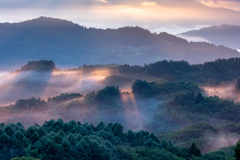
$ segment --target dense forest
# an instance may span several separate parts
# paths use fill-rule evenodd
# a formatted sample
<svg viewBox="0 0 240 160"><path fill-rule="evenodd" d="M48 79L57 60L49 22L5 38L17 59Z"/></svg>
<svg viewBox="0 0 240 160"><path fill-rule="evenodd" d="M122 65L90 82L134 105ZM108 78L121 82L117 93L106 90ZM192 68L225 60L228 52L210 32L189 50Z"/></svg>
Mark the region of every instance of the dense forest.
<svg viewBox="0 0 240 160"><path fill-rule="evenodd" d="M128 130L127 132L123 132L123 126L118 123L113 123L105 124L102 122L95 126L87 123L82 124L81 122L77 121L63 122L62 118L55 121L54 120L46 121L41 127L37 124L26 129L24 127L21 123L12 124L7 124L1 123L0 128L0 158L3 160L32 160L36 159L67 160L71 159L86 160L86 159L93 160L139 160L149 159L154 160L185 160L183 159L190 160L192 159L197 160L208 160L219 159L223 160L228 159L228 160L233 159L234 154L228 151L219 151L202 154L200 150L194 142L189 147L183 148L176 147L169 141L162 139L161 140L154 134L143 130L135 132Z"/></svg>
<svg viewBox="0 0 240 160"><path fill-rule="evenodd" d="M204 64L190 65L188 62L184 61L166 61L166 60L153 63L144 66L144 67L140 66L136 66L124 65L118 66L117 69L119 73L126 74L144 74L148 76L153 76L159 78L163 78L167 80L174 80L193 81L194 83L214 85L216 84L217 85L223 82L228 82L238 78L240 75L239 66L240 68L240 58L232 58L228 59L219 59L215 61L211 62L205 62Z"/></svg>
<svg viewBox="0 0 240 160"><path fill-rule="evenodd" d="M21 67L22 68L18 70L15 72L26 71L34 70L37 71L51 71L55 69L56 69L55 64L52 60L48 61L49 60L41 60L39 61L30 61L25 65Z"/></svg>
<svg viewBox="0 0 240 160"><path fill-rule="evenodd" d="M194 83L205 85L218 85L222 83L229 82L237 79L240 75L240 70L239 72L240 64L240 58L236 58L224 59L218 59L214 61L210 62L206 62L202 64L190 64L186 61L169 61L165 60L156 62L154 63L146 64L143 66L123 64L125 65L84 65L77 68L69 68L68 71L73 71L82 70L86 72L89 72L100 69L108 69L115 73L119 75L109 76L106 82L111 82L118 81L117 85L118 84L122 85L121 84L119 79L125 83L130 81L134 76L143 79L152 78L165 81L185 81L189 82L190 81ZM126 77L120 77L120 75L123 75Z"/></svg>
<svg viewBox="0 0 240 160"><path fill-rule="evenodd" d="M54 62L45 60L31 61L15 72L11 72L8 76L14 79L10 84L8 79L0 84L0 89L6 89L3 99L7 97L6 91L16 89L16 94L28 92L31 88L33 92L20 98L16 98L14 92L9 95L15 99L15 103L5 105L0 108L0 153L0 159L26 160L43 159L106 159L141 160L152 159L221 160L234 160L234 154L237 158L240 148L240 127L239 123L240 105L238 101L230 98L226 99L216 96L209 96L202 86L206 85L214 87L223 84L232 84L233 93L238 96L240 71L239 73L240 61L239 57L229 59L219 59L215 61L197 65L191 65L185 61L162 61L142 66L118 65L86 65L62 71L56 68ZM68 92L57 93L52 91L63 91L66 87ZM81 88L89 88L81 93ZM40 94L44 96L30 96Z"/></svg>

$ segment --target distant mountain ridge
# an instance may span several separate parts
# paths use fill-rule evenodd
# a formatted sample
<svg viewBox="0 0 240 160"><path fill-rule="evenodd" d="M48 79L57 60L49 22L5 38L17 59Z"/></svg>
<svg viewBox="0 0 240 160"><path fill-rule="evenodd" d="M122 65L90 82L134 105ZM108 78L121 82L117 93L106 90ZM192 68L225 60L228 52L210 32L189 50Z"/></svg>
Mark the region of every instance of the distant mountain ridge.
<svg viewBox="0 0 240 160"><path fill-rule="evenodd" d="M225 45L225 46L237 49L240 49L240 25L234 25L224 24L222 25L216 25L198 30L194 30L182 33L180 34L182 35L186 35L192 37L190 36L197 37L201 37L217 45Z"/></svg>
<svg viewBox="0 0 240 160"><path fill-rule="evenodd" d="M225 58L238 57L240 54L235 50L222 46L217 46L207 43L193 42L189 43L185 40L166 33L154 34L147 30L139 27L125 27L117 29L105 29L87 28L66 20L43 17L18 23L0 23L0 58L1 60L0 69L9 67L13 64L20 65L28 61L44 59L48 60L52 60L59 66L77 66L87 64L107 64L114 63L121 64L142 65L145 63L150 63L165 59L170 60L185 60L191 63L203 63L207 61L212 61L219 58Z"/></svg>

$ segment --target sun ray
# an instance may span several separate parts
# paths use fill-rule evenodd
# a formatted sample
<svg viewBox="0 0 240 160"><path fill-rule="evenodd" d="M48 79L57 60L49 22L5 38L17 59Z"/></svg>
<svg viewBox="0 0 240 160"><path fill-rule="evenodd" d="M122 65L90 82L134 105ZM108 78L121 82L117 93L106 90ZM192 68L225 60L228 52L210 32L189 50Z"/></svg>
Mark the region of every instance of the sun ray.
<svg viewBox="0 0 240 160"><path fill-rule="evenodd" d="M124 112L126 120L127 126L127 128L134 129L132 130L137 130L144 129L141 115L138 108L135 98L134 94L130 93L123 93L121 96Z"/></svg>

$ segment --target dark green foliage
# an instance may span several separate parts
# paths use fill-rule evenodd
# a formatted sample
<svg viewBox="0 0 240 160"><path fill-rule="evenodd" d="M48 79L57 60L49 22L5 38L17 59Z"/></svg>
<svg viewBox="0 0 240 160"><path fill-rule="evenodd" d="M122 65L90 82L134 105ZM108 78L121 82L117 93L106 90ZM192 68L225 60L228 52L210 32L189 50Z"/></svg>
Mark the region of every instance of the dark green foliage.
<svg viewBox="0 0 240 160"><path fill-rule="evenodd" d="M51 60L49 61L45 60L41 60L39 61L29 61L26 65L22 66L20 70L18 71L27 71L31 70L42 71L51 71L55 69L55 63Z"/></svg>
<svg viewBox="0 0 240 160"><path fill-rule="evenodd" d="M196 145L194 142L193 143L188 149L188 153L196 157L201 157L202 156L201 151Z"/></svg>
<svg viewBox="0 0 240 160"><path fill-rule="evenodd" d="M163 149L160 140L154 134L143 131L134 132L130 130L126 133L123 132L123 126L119 123L110 123L106 125L101 121L97 126L89 125L86 123L82 124L73 120L73 121L63 123L62 119L58 119L57 121L53 120L47 121L41 126L38 125L32 126L25 130L20 123L14 124L9 124L5 126L0 137L0 160L8 160L14 157L17 160L30 160L34 158L46 160L67 160L71 159L75 160L107 160L130 159L133 157L141 159L145 157L156 157L160 156L174 159L178 158L174 154L167 151L162 151L157 149ZM131 148L130 153L126 158L125 156L129 150L125 150L128 146L139 147L135 149ZM135 157L137 152L138 156ZM161 153L156 152L161 151Z"/></svg>
<svg viewBox="0 0 240 160"><path fill-rule="evenodd" d="M120 95L120 91L118 87L112 86L108 86L103 89L98 91L96 95L96 99L100 101L112 98L113 97L119 97Z"/></svg>
<svg viewBox="0 0 240 160"><path fill-rule="evenodd" d="M199 92L196 97L195 100L195 101L198 105L202 100L203 102L204 98L200 92Z"/></svg>
<svg viewBox="0 0 240 160"><path fill-rule="evenodd" d="M162 148L161 144L157 143L151 139L148 140L142 145L149 148L156 148L154 147Z"/></svg>
<svg viewBox="0 0 240 160"><path fill-rule="evenodd" d="M163 78L171 80L175 79L176 71L174 68L174 67L171 63L171 61L169 62L165 60L164 61L160 61L152 64L147 67L146 71L145 71L147 75L149 75ZM188 62L187 64L189 65ZM185 63L184 61L183 63Z"/></svg>
<svg viewBox="0 0 240 160"><path fill-rule="evenodd" d="M175 155L160 148L157 147L153 148L138 147L128 150L128 152L132 152L134 153L133 156L134 158L131 159L138 160L184 160L183 158L175 156ZM128 156L126 159L130 160L131 158L131 156Z"/></svg>
<svg viewBox="0 0 240 160"><path fill-rule="evenodd" d="M157 134L160 139L166 139L170 140L174 142L175 146L182 147L188 147L193 144L192 143L194 140L196 144L197 144L201 151L206 152L208 152L210 150L214 150L218 149L218 146L216 146L212 145L216 142L217 143L219 139L217 135L223 133L223 130L227 130L226 133L227 135L229 131L224 127L220 126L215 126L205 122L201 122L199 123L193 124L183 128L183 129L176 131L172 131L159 133ZM166 146L166 141L165 143L161 142L161 143L163 147ZM232 136L233 135L229 135L230 139Z"/></svg>
<svg viewBox="0 0 240 160"><path fill-rule="evenodd" d="M55 97L49 98L48 99L49 103L50 101L57 102L61 102L71 100L73 99L82 97L83 96L79 93L72 93L68 94L70 93L64 93L66 94L63 93L61 94L60 95Z"/></svg>
<svg viewBox="0 0 240 160"><path fill-rule="evenodd" d="M178 94L171 100L167 102L168 112L172 113L182 111L180 112L188 113L185 118L188 118L188 115L192 117L192 121L196 118L203 116L202 114L203 114L210 116L206 118L214 117L222 119L228 120L231 122L239 122L240 120L238 115L240 114L240 104L238 103L234 103L233 101L229 100L220 99L218 96L203 97L200 92L195 98L195 96L193 92L186 92L184 93ZM195 117L193 116L191 115L195 115Z"/></svg>
<svg viewBox="0 0 240 160"><path fill-rule="evenodd" d="M199 137L203 136L203 132L206 130L209 130L215 132L216 130L216 128L210 124L209 123L201 122L200 123L194 124L186 127L181 130L175 131L176 132L171 132L167 134L163 134L163 136L160 132L158 135L159 137L164 138L170 139L174 141L183 141L185 142L191 139L199 138Z"/></svg>
<svg viewBox="0 0 240 160"><path fill-rule="evenodd" d="M132 89L133 93L137 94L142 95L145 97L150 97L154 95L155 93L156 95L155 87L156 89L156 83L152 82L153 83L149 83L145 81L142 81L138 79L137 82L136 80L132 86Z"/></svg>
<svg viewBox="0 0 240 160"><path fill-rule="evenodd" d="M121 87L119 86L124 86L130 83L131 81L132 83L132 78L130 77L128 77L120 75L112 75L108 76L103 80L100 82L108 86L117 86Z"/></svg>
<svg viewBox="0 0 240 160"><path fill-rule="evenodd" d="M210 152L203 155L199 160L226 160L226 156L224 152L220 151L215 151L217 152Z"/></svg>
<svg viewBox="0 0 240 160"><path fill-rule="evenodd" d="M220 134L220 127L225 133L230 132L227 136L231 137L231 133L240 133L239 121L240 105L230 100L225 100L216 96L212 97L203 97L201 91L198 86L190 82L178 81L179 82L170 81L159 83L137 80L133 85L133 93L140 96L135 96L136 100L141 96L146 97L154 97L158 98L158 95L163 95L168 98L166 102L159 105L155 110L156 115L153 115L157 122L161 122L161 125L155 125L154 129L166 126L170 130L183 127L190 124L202 121L207 122L211 122L216 119L227 124L219 126L213 126L207 123L199 123L185 128L179 131L173 132L176 135L168 135L172 138L164 137L160 139L173 140L174 147L166 141L160 141L153 135L145 131L141 131L135 132L130 130L126 133L123 132L123 127L120 123L108 124L101 122L96 126L85 124L79 122L73 121L65 123L60 119L56 121L52 120L47 122L42 126L36 125L32 126L25 130L20 123L4 125L0 123L0 131L1 149L5 152L0 152L0 159L4 159L6 154L7 159L19 156L29 156L44 159L71 159L71 156L77 156L75 148L83 157L93 159L96 157L103 159L110 159L110 157L119 157L118 152L122 152L133 159L136 153L136 148L141 147L149 151L158 148L179 157L189 159L191 153L184 149L180 149L176 147L189 147L194 140L200 149L205 152L214 148L209 145L206 145L208 140L216 141L212 136L206 137L208 135ZM86 103L91 107L97 104L101 104L98 109L103 106L110 101L115 101L111 105L116 108L121 101L120 96L121 95L118 87L107 87L102 90L88 94L84 100L80 102L69 102L68 107L75 103L77 108L81 109L81 103ZM20 100L10 107L15 107L13 111L27 110L27 113L32 110L42 109L52 103L46 102L37 97L32 99ZM193 67L184 63L169 62L175 70L179 67L179 71L174 72L174 76L182 78L187 74L200 72L198 65ZM76 94L61 94L61 95L51 99L51 101L63 101L72 99ZM212 153L201 158L212 159L222 159L225 155ZM133 155L129 155L124 151L127 147L134 148ZM140 159L149 158L147 153L143 152L142 157L137 157ZM123 146L122 151L116 151L117 145ZM87 145L99 146L99 149L95 150ZM95 156L89 156L92 152L96 152ZM106 152L110 155L102 154L99 152ZM206 67L204 71L211 73ZM180 64L185 64L180 70ZM164 114L166 119L161 121ZM174 140L181 140L181 144ZM146 69L148 65L142 68ZM111 109L103 111L108 112ZM164 111L161 115L158 113ZM137 66L133 67L137 70ZM61 152L66 149L66 152ZM146 123L152 123L151 121Z"/></svg>
<svg viewBox="0 0 240 160"><path fill-rule="evenodd" d="M143 73L145 70L146 69L140 66L132 66L125 64L123 65L121 65L117 67L117 71L121 72L119 73L128 74L136 74Z"/></svg>
<svg viewBox="0 0 240 160"><path fill-rule="evenodd" d="M236 145L236 149L235 147L234 152L235 153L234 156L237 160L240 160L240 140L239 140Z"/></svg>
<svg viewBox="0 0 240 160"><path fill-rule="evenodd" d="M186 104L190 106L191 104L192 106L191 102L194 102L195 96L193 92L188 92L190 91L186 92L185 93L176 95L173 100L168 103L174 106L183 105L185 105Z"/></svg>
<svg viewBox="0 0 240 160"><path fill-rule="evenodd" d="M10 159L12 160L40 160L40 159L29 157L16 157L14 158Z"/></svg>
<svg viewBox="0 0 240 160"><path fill-rule="evenodd" d="M43 109L47 107L47 105L45 101L40 99L41 98L36 98L32 97L34 98L25 99L21 99L15 102L15 104L13 106L14 109L21 110L34 110Z"/></svg>
<svg viewBox="0 0 240 160"><path fill-rule="evenodd" d="M229 123L221 125L221 129L223 130L227 130L231 132L232 133L236 133L240 134L240 124L238 123Z"/></svg>
<svg viewBox="0 0 240 160"><path fill-rule="evenodd" d="M185 61L167 61L165 60L143 66L145 67L139 66L131 66L127 65L117 66L116 70L124 74L134 74L141 75L154 76L159 78L163 78L167 80L173 81L182 81L198 83L212 85L218 85L222 82L229 82L233 80L233 79L237 79L240 75L240 70L239 72L240 64L240 58L231 58L229 59L219 59L215 61L211 62L205 62L204 64L190 65Z"/></svg>
<svg viewBox="0 0 240 160"><path fill-rule="evenodd" d="M144 80L144 81L138 79L138 80L135 81L132 86L132 92L135 94L140 95L144 97L151 97L155 95L168 95L172 93L188 91L195 92L197 92L201 90L198 86L192 83L180 81L178 82L165 82L161 84L158 84L154 82L148 82Z"/></svg>

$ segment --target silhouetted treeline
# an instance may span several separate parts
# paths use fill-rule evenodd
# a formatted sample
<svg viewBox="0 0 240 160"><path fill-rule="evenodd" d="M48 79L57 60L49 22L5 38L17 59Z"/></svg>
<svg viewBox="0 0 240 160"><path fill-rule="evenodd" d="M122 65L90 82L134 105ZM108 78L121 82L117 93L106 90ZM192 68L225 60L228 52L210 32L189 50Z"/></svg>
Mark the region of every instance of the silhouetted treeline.
<svg viewBox="0 0 240 160"><path fill-rule="evenodd" d="M132 83L135 79L134 77L121 75L114 75L116 74L108 76L106 78L101 81L100 82L106 85L107 85L120 86L118 87L124 86L131 85L131 81Z"/></svg>
<svg viewBox="0 0 240 160"><path fill-rule="evenodd" d="M50 98L52 97L50 97L48 98L48 102L52 102L50 101L55 102L61 102L74 99L77 98L79 98L83 96L79 93L69 93L71 94L67 93L63 93L58 96Z"/></svg>
<svg viewBox="0 0 240 160"><path fill-rule="evenodd" d="M234 79L238 78L240 75L240 58L232 58L228 59L219 59L213 62L207 62L203 64L194 65L190 65L188 62L184 61L167 61L165 60L143 66L137 66L123 65L116 67L119 72L119 73L126 74L136 74L141 75L141 74L149 76L154 76L158 78L163 78L169 80L173 80L177 81L181 80L186 81L191 81L195 83L212 84L212 85L216 84L220 84L222 82L232 81Z"/></svg>
<svg viewBox="0 0 240 160"><path fill-rule="evenodd" d="M51 71L57 68L55 68L55 63L51 60L47 61L49 60L42 60L38 61L30 61L25 65L21 67L22 68L16 71L27 71L31 70L40 71Z"/></svg>
<svg viewBox="0 0 240 160"><path fill-rule="evenodd" d="M43 100L42 99L33 97L34 98L24 99L20 99L15 102L15 104L10 106L11 107L15 110L17 111L32 110L36 110L40 109L40 110L44 109L47 105L47 103Z"/></svg>
<svg viewBox="0 0 240 160"><path fill-rule="evenodd" d="M30 111L36 111L46 109L49 107L51 101L52 102L59 102L57 103L64 102L69 100L73 100L73 99L82 97L83 96L79 93L63 93L58 96L54 97L50 97L49 96L48 101L46 101L38 97L38 98L33 97L31 98L25 99L21 99L17 100L14 104L7 107L13 109L8 111L11 111L16 112L29 110ZM4 108L1 109L4 110Z"/></svg>
<svg viewBox="0 0 240 160"><path fill-rule="evenodd" d="M156 62L157 63L146 64L143 66L134 65L132 66L127 64L123 65L93 65L85 66L73 69L74 70L84 70L85 67L88 70L97 70L98 68L103 69L107 69L112 72L131 76L135 75L140 76L152 76L158 78L163 78L170 81L191 81L195 83L198 83L214 85L219 84L222 82L227 82L240 77L240 70L239 72L240 64L240 58L232 58L228 59L220 59L210 62L206 62L203 64L190 65L187 61L174 61L170 60L170 61L165 60Z"/></svg>
<svg viewBox="0 0 240 160"><path fill-rule="evenodd" d="M168 95L172 93L182 92L189 91L196 92L194 93L201 91L201 89L196 85L190 82L178 81L180 82L169 82L159 83L143 81L139 79L135 81L132 86L132 92L137 95L140 95L144 97L152 97L156 95Z"/></svg>
<svg viewBox="0 0 240 160"><path fill-rule="evenodd" d="M110 99L108 98L115 97L121 96L119 95L121 94L119 88L114 86L108 86L103 89L98 91L97 91L96 95L96 99L101 101L103 100L107 101Z"/></svg>
<svg viewBox="0 0 240 160"><path fill-rule="evenodd" d="M124 65L117 65L113 64L107 65L87 65L81 66L77 68L69 69L67 70L81 70L85 73L92 72L101 69L106 69L111 72L114 73L124 74L133 76L150 76L158 78L162 78L171 81L191 81L197 83L215 85L225 82L231 81L236 78L240 77L240 70L239 72L240 64L240 58L232 58L228 59L219 59L215 61L211 62L206 62L203 64L191 65L186 61L165 61L167 60L160 61L146 65L142 66L136 66L138 65L131 66L126 64ZM26 71L30 70L45 71L50 71L56 69L53 61L39 60L41 61L30 61L19 70L16 71ZM123 81L127 78L124 79L120 77Z"/></svg>

